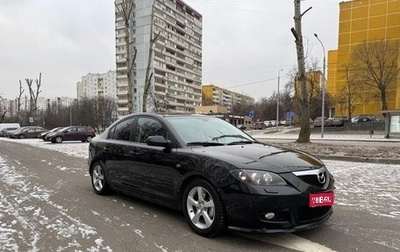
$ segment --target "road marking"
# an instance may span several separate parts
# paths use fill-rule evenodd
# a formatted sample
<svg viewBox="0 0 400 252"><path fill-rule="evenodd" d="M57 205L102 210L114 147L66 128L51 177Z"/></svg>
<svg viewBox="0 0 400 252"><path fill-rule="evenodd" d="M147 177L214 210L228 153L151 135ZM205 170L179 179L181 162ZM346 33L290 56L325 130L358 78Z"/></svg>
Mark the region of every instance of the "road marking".
<svg viewBox="0 0 400 252"><path fill-rule="evenodd" d="M236 233L237 235L267 243L294 250L305 252L336 252L336 251L317 243L295 235L291 234L277 234L255 235L243 233Z"/></svg>

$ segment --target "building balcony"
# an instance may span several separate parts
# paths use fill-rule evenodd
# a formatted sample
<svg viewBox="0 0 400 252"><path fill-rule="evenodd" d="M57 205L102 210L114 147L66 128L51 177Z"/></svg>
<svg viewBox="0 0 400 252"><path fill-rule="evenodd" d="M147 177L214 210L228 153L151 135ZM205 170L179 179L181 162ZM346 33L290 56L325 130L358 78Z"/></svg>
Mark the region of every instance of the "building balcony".
<svg viewBox="0 0 400 252"><path fill-rule="evenodd" d="M118 99L117 103L119 104L117 105L124 104L128 104L128 99Z"/></svg>
<svg viewBox="0 0 400 252"><path fill-rule="evenodd" d="M126 62L126 58L117 58L116 61L118 63L122 63Z"/></svg>
<svg viewBox="0 0 400 252"><path fill-rule="evenodd" d="M121 67L116 67L116 70L119 71L127 71L128 70L127 66L119 66Z"/></svg>
<svg viewBox="0 0 400 252"><path fill-rule="evenodd" d="M173 2L169 1L165 1L166 6L167 6L174 10L176 9L176 6Z"/></svg>

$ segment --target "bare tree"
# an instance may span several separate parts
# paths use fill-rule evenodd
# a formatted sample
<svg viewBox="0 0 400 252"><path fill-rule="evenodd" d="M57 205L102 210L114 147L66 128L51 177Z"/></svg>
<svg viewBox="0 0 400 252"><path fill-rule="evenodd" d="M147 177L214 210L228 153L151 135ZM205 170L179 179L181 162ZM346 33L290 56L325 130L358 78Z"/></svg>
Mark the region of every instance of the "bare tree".
<svg viewBox="0 0 400 252"><path fill-rule="evenodd" d="M231 113L235 115L246 116L248 115L250 110L254 110L255 106L256 105L251 102L240 101L233 104L231 109Z"/></svg>
<svg viewBox="0 0 400 252"><path fill-rule="evenodd" d="M133 10L135 6L134 1L130 0L122 0L122 2L120 3L115 2L115 6L117 10L120 14L123 19L124 23L124 29L125 37L124 37L126 48L126 64L127 68L128 90L127 98L128 102L128 113L134 113L133 99L134 85L132 75L134 68L137 52L137 48L132 48L133 40L130 34L132 23L131 17L132 17ZM133 51L133 56L131 55Z"/></svg>
<svg viewBox="0 0 400 252"><path fill-rule="evenodd" d="M160 96L156 94L152 93L150 97L150 101L153 108L153 112L161 112L166 111L166 100L164 99Z"/></svg>
<svg viewBox="0 0 400 252"><path fill-rule="evenodd" d="M36 113L38 109L37 101L40 93L41 93L40 86L41 88L41 73L39 74L39 78L35 80L36 86L36 90L34 89L33 84L33 79L28 79L26 78L25 80L27 84L29 89L30 99L30 115L31 117L32 115L34 123L36 120Z"/></svg>
<svg viewBox="0 0 400 252"><path fill-rule="evenodd" d="M347 115L350 120L351 118L353 113L357 107L356 101L359 99L359 94L357 91L362 83L351 73L348 66L346 66L345 69L345 83L344 87L340 90L336 98L336 102L339 106L342 115L344 114L343 110L347 111Z"/></svg>
<svg viewBox="0 0 400 252"><path fill-rule="evenodd" d="M17 113L19 123L21 119L21 113L20 115L21 110L21 106L22 102L21 103L21 98L25 90L23 89L21 80L19 80L19 94L17 98Z"/></svg>
<svg viewBox="0 0 400 252"><path fill-rule="evenodd" d="M7 112L7 106L4 104L6 103L2 96L0 94L0 123L3 123L5 119L5 116Z"/></svg>
<svg viewBox="0 0 400 252"><path fill-rule="evenodd" d="M154 38L150 39L149 52L148 56L148 60L147 64L145 81L144 86L142 110L144 112L148 111L147 110L147 101L151 84L153 73L150 73L151 67L151 60L153 53L153 46L154 44L158 39L160 35L160 32L158 32L156 36ZM150 33L150 37L154 36L153 35L153 26L151 26Z"/></svg>
<svg viewBox="0 0 400 252"><path fill-rule="evenodd" d="M395 88L396 79L400 73L400 65L398 60L400 55L399 48L399 42L395 42L380 40L381 41L365 42L356 47L356 48L352 54L352 63L354 66L354 70L359 78L364 80L364 84L376 91L377 96L379 96L382 104L382 110L388 110L388 94L390 90Z"/></svg>
<svg viewBox="0 0 400 252"><path fill-rule="evenodd" d="M294 17L295 25L294 29L292 26L291 31L295 38L296 50L297 52L298 70L297 78L300 83L301 87L300 97L299 101L300 107L300 130L298 138L295 142L302 143L306 143L310 142L310 136L311 132L310 127L310 117L309 104L305 71L305 64L304 51L302 31L302 27L301 23L302 17L307 11L312 8L308 8L303 14L301 11L300 0L294 0L295 10L295 15Z"/></svg>

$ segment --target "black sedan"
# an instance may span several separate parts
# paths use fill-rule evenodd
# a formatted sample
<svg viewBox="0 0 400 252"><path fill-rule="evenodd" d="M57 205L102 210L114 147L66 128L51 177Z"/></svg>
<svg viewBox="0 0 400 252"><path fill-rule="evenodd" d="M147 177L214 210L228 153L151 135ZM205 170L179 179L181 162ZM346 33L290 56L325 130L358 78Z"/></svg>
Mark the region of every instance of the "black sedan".
<svg viewBox="0 0 400 252"><path fill-rule="evenodd" d="M146 200L182 211L189 225L197 234L208 237L214 237L227 229L254 232L270 233L277 232L291 232L313 228L324 222L331 216L334 199L334 179L325 166L320 160L304 152L280 148L258 142L236 127L218 118L198 115L159 115L147 113L139 113L127 116L115 122L100 135L92 140L89 146L89 171L93 188L97 194L103 195L113 191L119 191Z"/></svg>

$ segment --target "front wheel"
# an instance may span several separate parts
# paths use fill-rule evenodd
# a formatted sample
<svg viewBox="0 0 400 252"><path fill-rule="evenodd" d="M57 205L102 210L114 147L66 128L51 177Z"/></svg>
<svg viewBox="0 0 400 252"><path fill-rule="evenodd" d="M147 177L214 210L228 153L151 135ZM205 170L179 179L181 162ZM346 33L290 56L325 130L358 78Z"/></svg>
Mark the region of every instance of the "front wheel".
<svg viewBox="0 0 400 252"><path fill-rule="evenodd" d="M20 139L25 139L26 137L26 136L22 134L22 135L19 136Z"/></svg>
<svg viewBox="0 0 400 252"><path fill-rule="evenodd" d="M105 195L109 193L110 192L110 188L107 182L104 170L102 165L98 162L96 162L92 167L91 174L90 172L91 178L91 180L93 188L96 194L103 195Z"/></svg>
<svg viewBox="0 0 400 252"><path fill-rule="evenodd" d="M214 237L220 234L225 230L226 224L226 220L225 213L222 202L217 192L209 182L199 179L195 179L185 189L183 196L183 210L185 218L189 225L195 233L205 237Z"/></svg>
<svg viewBox="0 0 400 252"><path fill-rule="evenodd" d="M86 142L91 142L92 138L92 136L87 136L86 138Z"/></svg>
<svg viewBox="0 0 400 252"><path fill-rule="evenodd" d="M58 136L55 138L55 142L58 143L62 143L63 140L62 137Z"/></svg>

